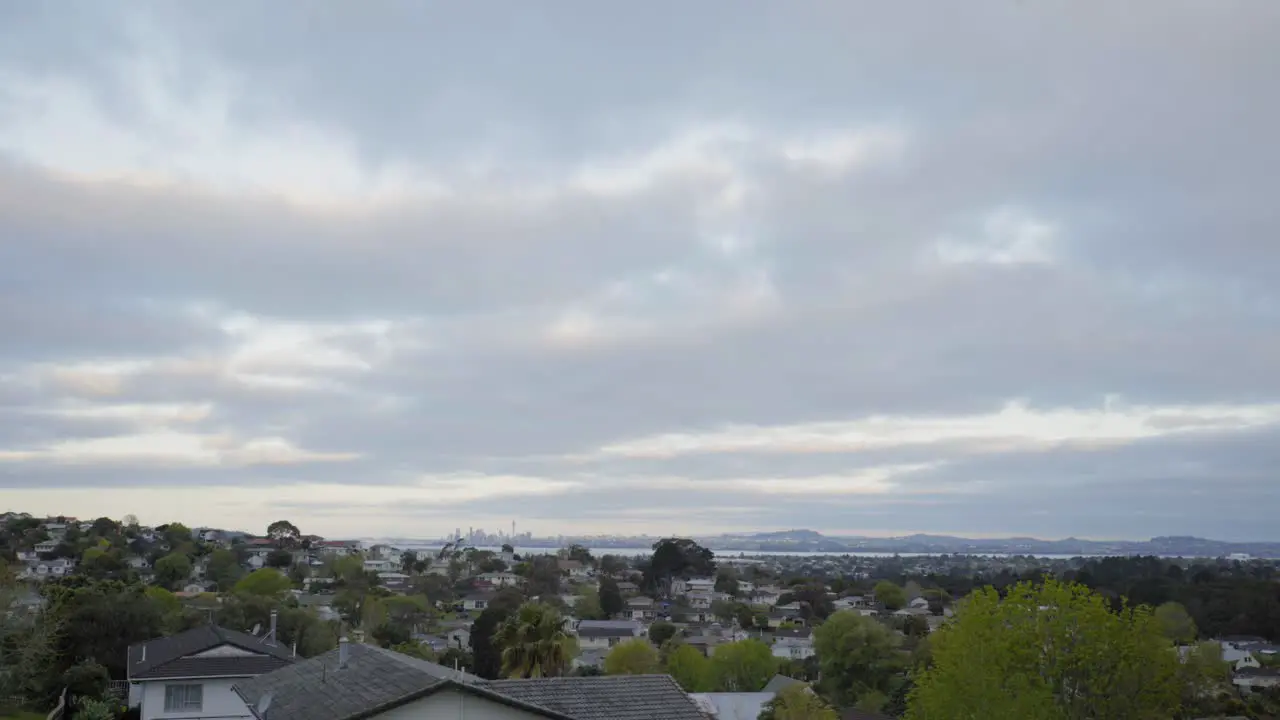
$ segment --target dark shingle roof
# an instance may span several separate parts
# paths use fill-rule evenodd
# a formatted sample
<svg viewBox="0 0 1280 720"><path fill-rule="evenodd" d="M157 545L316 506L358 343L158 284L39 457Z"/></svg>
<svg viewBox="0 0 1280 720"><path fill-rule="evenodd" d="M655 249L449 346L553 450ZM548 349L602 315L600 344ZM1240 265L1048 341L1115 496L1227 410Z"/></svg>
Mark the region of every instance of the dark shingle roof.
<svg viewBox="0 0 1280 720"><path fill-rule="evenodd" d="M446 679L453 678L465 684L477 682L480 678L439 665L373 646L350 642L347 668L339 668L339 649L331 651L272 673L237 684L235 689L249 705L254 706L269 692L272 698L264 720L332 720L359 717L371 710L418 697Z"/></svg>
<svg viewBox="0 0 1280 720"><path fill-rule="evenodd" d="M641 634L642 626L634 621L597 621L585 620L578 623L577 634L581 637L635 637Z"/></svg>
<svg viewBox="0 0 1280 720"><path fill-rule="evenodd" d="M487 687L503 695L558 712L575 720L706 720L694 701L667 675L633 675L629 676L578 677L519 680L501 680L484 683Z"/></svg>
<svg viewBox="0 0 1280 720"><path fill-rule="evenodd" d="M132 680L183 677L251 677L270 672L292 663L294 659L289 649L277 644L265 644L261 638L213 625L199 627L171 636L156 639L130 646L128 652L128 677ZM224 645L230 645L257 654L240 656L188 657Z"/></svg>

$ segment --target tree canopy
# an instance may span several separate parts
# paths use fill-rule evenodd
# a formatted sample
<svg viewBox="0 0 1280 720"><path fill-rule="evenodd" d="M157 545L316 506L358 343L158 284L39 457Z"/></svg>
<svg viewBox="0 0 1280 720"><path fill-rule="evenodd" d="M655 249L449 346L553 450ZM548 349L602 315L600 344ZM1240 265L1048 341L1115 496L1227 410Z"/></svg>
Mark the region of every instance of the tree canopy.
<svg viewBox="0 0 1280 720"><path fill-rule="evenodd" d="M842 704L852 705L870 694L886 698L894 688L893 684L903 666L898 651L902 638L874 618L865 617L854 611L841 611L834 614L814 630L814 644L822 673L822 685L827 694Z"/></svg>
<svg viewBox="0 0 1280 720"><path fill-rule="evenodd" d="M711 658L711 672L717 690L725 692L758 692L776 672L778 664L768 645L757 639L747 639L742 641L727 643L716 647Z"/></svg>
<svg viewBox="0 0 1280 720"><path fill-rule="evenodd" d="M714 553L690 539L682 538L664 538L653 545L654 551L645 572L645 586L665 591L673 578L686 578L694 576L709 576L715 573Z"/></svg>
<svg viewBox="0 0 1280 720"><path fill-rule="evenodd" d="M286 520L277 520L269 525L267 529L267 536L276 543L278 547L287 548L294 546L297 542L300 536L300 531L294 524Z"/></svg>
<svg viewBox="0 0 1280 720"><path fill-rule="evenodd" d="M506 618L495 636L495 643L501 650L501 660L503 675L510 678L535 678L560 676L567 670L570 662L570 639L565 628L565 621L555 609L543 603L530 602L522 604L515 613Z"/></svg>
<svg viewBox="0 0 1280 720"><path fill-rule="evenodd" d="M1165 637L1178 644L1190 644L1197 639L1198 632L1194 621L1184 606L1176 602L1170 601L1162 604L1155 609L1154 614L1155 620Z"/></svg>
<svg viewBox="0 0 1280 720"><path fill-rule="evenodd" d="M649 640L642 638L638 638L615 645L604 659L604 671L610 675L633 675L652 674L658 672L659 666L659 656L657 650Z"/></svg>
<svg viewBox="0 0 1280 720"><path fill-rule="evenodd" d="M904 590L893 582L885 580L877 583L874 588L874 592L876 601L883 604L887 610L891 611L900 609L907 604L908 599Z"/></svg>
<svg viewBox="0 0 1280 720"><path fill-rule="evenodd" d="M294 586L289 578L273 568L262 568L249 574L236 583L233 592L266 597L277 597L281 596Z"/></svg>
<svg viewBox="0 0 1280 720"><path fill-rule="evenodd" d="M1041 586L1023 582L1013 587L1003 601L993 588L976 591L963 603L954 621L941 629L931 640L933 665L918 677L908 703L908 717L918 720L945 720L981 716L1038 719L1161 720L1176 716L1180 708L1179 661L1148 608L1140 607L1112 611L1105 600L1085 587L1048 579Z"/></svg>

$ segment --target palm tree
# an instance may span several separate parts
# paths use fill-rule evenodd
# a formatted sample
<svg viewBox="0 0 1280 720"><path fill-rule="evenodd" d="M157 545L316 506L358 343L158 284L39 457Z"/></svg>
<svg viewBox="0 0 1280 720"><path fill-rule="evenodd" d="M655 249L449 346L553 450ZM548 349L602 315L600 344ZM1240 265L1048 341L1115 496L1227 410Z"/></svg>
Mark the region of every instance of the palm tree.
<svg viewBox="0 0 1280 720"><path fill-rule="evenodd" d="M500 649L504 676L511 678L535 678L561 676L569 666L571 640L564 627L565 621L555 609L543 603L526 602L510 617L506 619L496 635L495 643Z"/></svg>

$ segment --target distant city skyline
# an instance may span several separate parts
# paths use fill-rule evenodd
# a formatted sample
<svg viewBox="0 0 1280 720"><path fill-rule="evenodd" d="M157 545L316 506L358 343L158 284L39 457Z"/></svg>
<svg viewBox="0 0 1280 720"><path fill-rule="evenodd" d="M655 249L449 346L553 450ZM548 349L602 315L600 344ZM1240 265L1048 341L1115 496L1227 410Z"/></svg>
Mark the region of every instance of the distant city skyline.
<svg viewBox="0 0 1280 720"><path fill-rule="evenodd" d="M1280 500L1280 219L1274 201L1280 119L1280 5L1190 2L1129 5L975 0L954 8L883 2L509 3L499 23L478 3L256 3L0 2L0 496L10 507L256 528L283 517L321 535L439 535L465 523L535 532L687 534L808 527L830 533L1123 538L1181 535L1250 540L1273 534Z"/></svg>

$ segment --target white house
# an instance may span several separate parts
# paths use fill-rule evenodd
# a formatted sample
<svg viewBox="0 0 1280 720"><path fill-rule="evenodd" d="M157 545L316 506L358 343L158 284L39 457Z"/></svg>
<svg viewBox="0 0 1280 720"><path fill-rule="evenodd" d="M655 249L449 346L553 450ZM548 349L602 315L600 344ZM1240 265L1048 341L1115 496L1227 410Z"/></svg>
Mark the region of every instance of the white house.
<svg viewBox="0 0 1280 720"><path fill-rule="evenodd" d="M645 636L646 632L645 628L641 623L634 621L584 620L579 622L576 631L579 641L580 648L584 650L610 648L621 642Z"/></svg>
<svg viewBox="0 0 1280 720"><path fill-rule="evenodd" d="M655 603L653 599L643 596L638 596L627 601L627 610L630 614L633 620L652 620L654 616Z"/></svg>
<svg viewBox="0 0 1280 720"><path fill-rule="evenodd" d="M383 559L367 559L363 561L363 566L366 571L371 571L379 573L387 572L391 572L398 568L399 564L391 560Z"/></svg>
<svg viewBox="0 0 1280 720"><path fill-rule="evenodd" d="M60 541L54 540L48 540L35 544L34 549L36 553L48 553L53 552L57 547Z"/></svg>
<svg viewBox="0 0 1280 720"><path fill-rule="evenodd" d="M188 720L196 718L251 719L253 713L232 687L236 683L292 664L295 660L288 649L276 643L271 633L264 639L212 625L198 627L179 634L133 645L129 647L127 667L130 707L139 707L141 720L180 718Z"/></svg>
<svg viewBox="0 0 1280 720"><path fill-rule="evenodd" d="M802 660L811 657L815 654L812 630L807 628L781 629L775 631L775 641L772 647L772 654L777 658Z"/></svg>
<svg viewBox="0 0 1280 720"><path fill-rule="evenodd" d="M484 610L488 607L488 603L492 601L497 593L474 593L464 596L461 602L462 608L465 611L479 612Z"/></svg>
<svg viewBox="0 0 1280 720"><path fill-rule="evenodd" d="M507 571L497 572L482 573L475 578L480 581L486 582L495 587L515 587L520 585L524 582L524 578L518 574Z"/></svg>

